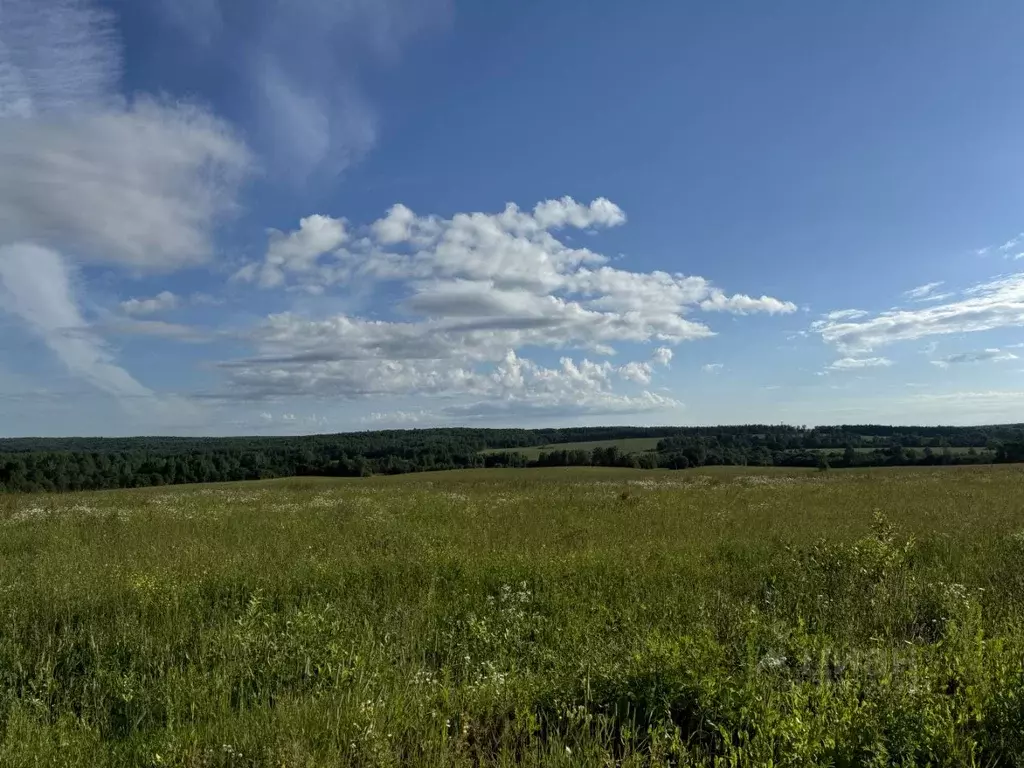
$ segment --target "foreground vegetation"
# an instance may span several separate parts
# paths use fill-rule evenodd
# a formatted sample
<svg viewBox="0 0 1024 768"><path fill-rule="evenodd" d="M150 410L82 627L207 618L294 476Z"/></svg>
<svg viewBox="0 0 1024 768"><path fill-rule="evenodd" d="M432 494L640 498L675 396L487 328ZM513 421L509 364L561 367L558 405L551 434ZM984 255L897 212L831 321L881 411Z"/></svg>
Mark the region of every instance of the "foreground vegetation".
<svg viewBox="0 0 1024 768"><path fill-rule="evenodd" d="M707 466L859 467L1005 463L1024 462L1024 424L971 427L899 427L876 425L797 427L782 425L751 425L700 427L587 427L552 429L494 429L448 428L382 431L284 437L188 438L149 437L121 438L0 438L0 492L71 491L246 480L296 476L362 476L469 468L575 466L682 469Z"/></svg>
<svg viewBox="0 0 1024 768"><path fill-rule="evenodd" d="M650 473L612 469L484 470L363 479L307 479L65 495L7 495L0 502L0 766L647 765L765 766L1018 765L1024 762L1024 470L1009 466L809 472L733 469Z"/></svg>

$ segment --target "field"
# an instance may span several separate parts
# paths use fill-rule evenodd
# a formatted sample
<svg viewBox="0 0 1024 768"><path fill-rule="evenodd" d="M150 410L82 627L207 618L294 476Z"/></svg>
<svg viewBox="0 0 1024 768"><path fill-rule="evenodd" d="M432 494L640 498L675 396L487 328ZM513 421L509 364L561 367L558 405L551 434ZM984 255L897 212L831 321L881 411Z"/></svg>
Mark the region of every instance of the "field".
<svg viewBox="0 0 1024 768"><path fill-rule="evenodd" d="M58 495L0 495L0 766L400 766L404 765L1013 766L1024 762L1024 468L1000 467L887 469L814 472L745 469L673 472L602 469L482 470L361 479L310 479Z"/></svg>
<svg viewBox="0 0 1024 768"><path fill-rule="evenodd" d="M951 447L947 448L937 447L931 449L935 455L941 455L947 450L953 455L966 454L973 450L979 453L985 452L990 450L982 446L976 447ZM870 453L881 449L890 448L888 444L875 447L869 446L854 447L854 450L859 453ZM834 448L815 448L807 450L819 453L833 454L837 453L841 454L844 449ZM926 449L924 448L909 448L905 450L912 450L920 454Z"/></svg>
<svg viewBox="0 0 1024 768"><path fill-rule="evenodd" d="M656 451L658 444L663 438L655 437L642 437L592 441L555 443L539 446L500 448L493 448L480 451L483 455L510 452L517 452L531 460L537 460L542 453L554 450L584 450L590 452L596 447L604 448L616 446L621 454L632 454ZM973 449L969 447L935 448L931 449L939 456L946 450L953 454L967 454L972 449L980 453L986 451L986 447L980 446ZM842 448L813 448L808 450L815 453L831 454L842 453ZM875 451L878 447L868 446L861 446L854 449L859 453L869 454ZM919 453L923 452L923 448L912 449ZM790 452L799 452L804 449L795 449ZM888 447L888 442L879 447Z"/></svg>
<svg viewBox="0 0 1024 768"><path fill-rule="evenodd" d="M556 450L584 450L589 452L597 447L601 448L616 447L623 454L643 453L649 451L655 451L659 442L664 438L656 437L643 437L577 442L570 442L556 443L538 446L486 449L480 452L486 454L510 452L516 452L520 453L529 459L538 459L541 453Z"/></svg>

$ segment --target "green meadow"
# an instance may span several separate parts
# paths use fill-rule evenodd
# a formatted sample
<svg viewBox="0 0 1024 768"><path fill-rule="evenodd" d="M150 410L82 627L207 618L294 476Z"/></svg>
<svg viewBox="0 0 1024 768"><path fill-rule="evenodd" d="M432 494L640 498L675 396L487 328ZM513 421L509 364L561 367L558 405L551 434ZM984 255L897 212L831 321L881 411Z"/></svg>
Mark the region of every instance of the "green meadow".
<svg viewBox="0 0 1024 768"><path fill-rule="evenodd" d="M730 469L669 472L586 468L458 471L359 479L308 479L70 494L0 495L0 765L5 766L909 766L1024 765L1024 467L1002 466L811 471Z"/></svg>

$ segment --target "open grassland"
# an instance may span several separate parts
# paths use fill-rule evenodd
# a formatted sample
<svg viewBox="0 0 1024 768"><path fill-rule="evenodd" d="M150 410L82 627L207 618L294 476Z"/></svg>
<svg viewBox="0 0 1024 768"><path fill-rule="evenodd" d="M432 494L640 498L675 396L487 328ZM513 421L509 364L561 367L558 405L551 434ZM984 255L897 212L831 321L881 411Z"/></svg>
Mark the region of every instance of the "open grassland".
<svg viewBox="0 0 1024 768"><path fill-rule="evenodd" d="M659 437L641 437L591 441L555 443L539 446L485 449L480 453L489 454L511 452L517 452L529 459L538 459L541 453L557 450L583 450L589 452L596 448L616 447L621 454L632 454L650 451L656 451L659 441L663 439Z"/></svg>
<svg viewBox="0 0 1024 768"><path fill-rule="evenodd" d="M675 472L581 469L471 471L350 480L315 479L64 495L0 496L0 766L654 765L779 766L1015 766L1024 761L1024 469L1003 467L810 472L732 470Z"/></svg>
<svg viewBox="0 0 1024 768"><path fill-rule="evenodd" d="M994 452L983 446L971 447L961 447L932 447L931 450L937 455L941 455L947 451L953 455L966 454L972 451L979 453L983 453L989 451L990 454ZM880 449L886 449L891 447L887 445L871 446L863 446L855 447L854 450L859 453L870 453ZM842 453L844 449L836 448L813 448L811 449L805 449L813 452L831 454ZM922 453L926 448L909 448L905 450L912 450L918 453Z"/></svg>

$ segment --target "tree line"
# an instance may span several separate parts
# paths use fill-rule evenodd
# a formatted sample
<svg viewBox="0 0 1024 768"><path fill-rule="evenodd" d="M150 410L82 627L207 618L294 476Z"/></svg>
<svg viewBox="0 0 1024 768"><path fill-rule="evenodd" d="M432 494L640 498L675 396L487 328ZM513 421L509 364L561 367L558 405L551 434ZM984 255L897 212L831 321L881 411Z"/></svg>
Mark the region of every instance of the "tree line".
<svg viewBox="0 0 1024 768"><path fill-rule="evenodd" d="M465 468L550 466L613 466L680 469L718 465L855 467L884 465L988 463L1024 461L1024 424L974 427L898 427L874 425L812 427L777 425L750 425L707 427L590 427L527 430L458 428L379 431L293 437L177 438L165 437L109 438L0 438L0 491L69 491L244 480L306 475L361 476ZM656 450L631 454L614 447L551 449L532 459L520 450L562 443L615 440L640 437L659 438Z"/></svg>

